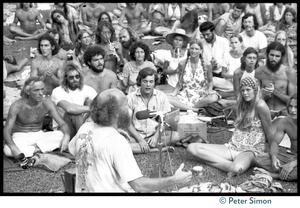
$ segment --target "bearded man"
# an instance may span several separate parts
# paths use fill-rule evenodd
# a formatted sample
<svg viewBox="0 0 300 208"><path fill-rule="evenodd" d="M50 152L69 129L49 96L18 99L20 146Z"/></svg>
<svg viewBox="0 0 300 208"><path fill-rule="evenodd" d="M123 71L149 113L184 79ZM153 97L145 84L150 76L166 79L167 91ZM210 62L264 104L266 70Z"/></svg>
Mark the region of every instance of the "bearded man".
<svg viewBox="0 0 300 208"><path fill-rule="evenodd" d="M75 135L77 131L84 122L89 115L90 109L90 105L93 99L96 97L97 93L92 87L83 84L83 76L80 68L76 64L72 63L68 63L64 69L64 73L63 80L60 86L54 89L51 96L52 99L57 106L63 110L64 117L63 115L64 120L68 125L70 130L70 134L71 138Z"/></svg>
<svg viewBox="0 0 300 208"><path fill-rule="evenodd" d="M295 71L287 66L283 65L282 61L285 54L285 50L284 46L280 43L276 42L272 42L267 46L266 53L267 57L266 64L267 65L258 67L255 72L255 77L259 80L262 91L262 94L264 99L268 105L271 111L271 113L275 113L284 110L291 96L297 92L297 75Z"/></svg>
<svg viewBox="0 0 300 208"><path fill-rule="evenodd" d="M120 40L119 40L122 46L122 53L123 57L126 61L130 61L130 48L138 39L137 33L136 35L135 32L128 28L124 28L120 30L119 37Z"/></svg>
<svg viewBox="0 0 300 208"><path fill-rule="evenodd" d="M116 74L111 70L105 68L104 65L104 59L105 53L104 49L100 46L99 45L95 45L90 47L85 51L84 56L84 62L89 69L84 70L84 77L85 81L84 83L92 87L96 90L97 93L99 93L106 89L115 88L117 87L117 82L118 82Z"/></svg>

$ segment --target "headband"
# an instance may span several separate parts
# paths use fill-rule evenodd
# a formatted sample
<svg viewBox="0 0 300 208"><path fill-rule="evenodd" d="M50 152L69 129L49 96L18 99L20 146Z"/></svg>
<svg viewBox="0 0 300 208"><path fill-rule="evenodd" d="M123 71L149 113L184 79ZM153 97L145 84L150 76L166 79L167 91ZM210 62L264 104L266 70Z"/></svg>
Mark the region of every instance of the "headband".
<svg viewBox="0 0 300 208"><path fill-rule="evenodd" d="M253 89L257 89L257 83L255 79L256 78L249 77L251 76L247 76L241 80L240 84L240 88L242 88L244 86L251 87Z"/></svg>

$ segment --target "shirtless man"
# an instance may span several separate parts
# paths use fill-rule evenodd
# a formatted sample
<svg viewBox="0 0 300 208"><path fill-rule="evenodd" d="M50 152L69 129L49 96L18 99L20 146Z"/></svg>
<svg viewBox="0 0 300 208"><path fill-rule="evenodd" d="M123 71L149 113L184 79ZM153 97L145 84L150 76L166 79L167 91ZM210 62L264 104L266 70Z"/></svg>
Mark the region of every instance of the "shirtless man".
<svg viewBox="0 0 300 208"><path fill-rule="evenodd" d="M4 151L5 155L13 157L19 157L22 153L27 157L31 157L35 153L39 151L44 152L48 152L60 148L61 152L67 149L70 138L68 127L59 114L54 104L50 98L44 96L45 85L41 78L37 77L31 77L25 81L21 94L21 98L13 103L10 108L7 121L4 127L4 138L6 143L4 146ZM50 114L58 124L61 130L52 131L46 132L42 131L42 127L44 119L47 114Z"/></svg>
<svg viewBox="0 0 300 208"><path fill-rule="evenodd" d="M275 179L279 179L288 181L292 181L297 180L297 94L294 94L289 101L287 107L288 116L276 118L272 123L271 131L273 136L270 139L270 154L262 158L258 158L258 166L262 167L269 171L271 176ZM290 148L281 147L280 144L281 142L287 135L291 143Z"/></svg>
<svg viewBox="0 0 300 208"><path fill-rule="evenodd" d="M12 34L16 35L14 39L22 39L22 37L30 37L35 36L35 39L36 38L40 37L35 35L41 34L39 35L45 34L46 30L46 26L44 22L38 9L32 7L31 3L21 3L19 8L16 10L14 20L12 24L10 25L9 29ZM42 29L39 29L39 27L36 23L37 19L40 24ZM16 25L20 22L20 26Z"/></svg>
<svg viewBox="0 0 300 208"><path fill-rule="evenodd" d="M36 76L42 77L42 79L45 83L45 95L49 96L52 92L52 90L60 84L60 74L62 69L63 63L59 58L55 56L58 52L58 46L56 42L52 36L48 34L46 34L41 37L40 38L38 42L38 50L41 55L42 56L37 56L32 62L31 67L31 71L30 75L31 77Z"/></svg>
<svg viewBox="0 0 300 208"><path fill-rule="evenodd" d="M297 92L297 75L295 71L287 66L282 64L283 57L285 54L285 50L281 43L275 42L271 42L268 46L266 50L267 59L266 61L266 65L258 67L255 71L255 76L259 81L262 89L262 93L263 97L270 109L272 114L284 110L289 99L291 95Z"/></svg>
<svg viewBox="0 0 300 208"><path fill-rule="evenodd" d="M124 20L127 20L128 24L133 30L137 31L141 30L142 22L142 16L146 17L147 15L144 8L143 8L141 4L137 3L126 3L127 6L126 7L122 12L119 22L119 24L123 26L124 24Z"/></svg>
<svg viewBox="0 0 300 208"><path fill-rule="evenodd" d="M103 4L95 3L85 3L85 4L81 6L81 13L82 21L83 25L87 26L93 31L96 29L97 25L97 23L99 16L101 12L105 11L105 6L101 5Z"/></svg>
<svg viewBox="0 0 300 208"><path fill-rule="evenodd" d="M117 86L117 82L118 82L116 74L112 71L108 69L104 68L104 60L105 52L103 48L98 45L95 45L90 47L85 51L84 56L84 62L89 69L84 70L84 76L85 84L89 85L95 89L97 93L101 93L103 90L111 88L116 88Z"/></svg>

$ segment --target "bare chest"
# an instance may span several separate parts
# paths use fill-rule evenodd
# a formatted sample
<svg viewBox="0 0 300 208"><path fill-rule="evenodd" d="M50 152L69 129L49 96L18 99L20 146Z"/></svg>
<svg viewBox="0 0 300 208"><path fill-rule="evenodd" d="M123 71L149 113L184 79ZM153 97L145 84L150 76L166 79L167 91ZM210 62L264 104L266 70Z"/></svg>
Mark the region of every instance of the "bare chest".
<svg viewBox="0 0 300 208"><path fill-rule="evenodd" d="M20 10L22 11L20 11L16 14L18 18L20 21L21 22L29 22L27 21L31 22L35 21L37 17L37 14L33 11L32 10L26 11Z"/></svg>
<svg viewBox="0 0 300 208"><path fill-rule="evenodd" d="M89 76L85 76L85 84L86 84L94 88L97 92L98 93L102 92L103 90L111 88L112 82L110 78L111 77L105 76L107 75L101 76L87 75Z"/></svg>
<svg viewBox="0 0 300 208"><path fill-rule="evenodd" d="M25 125L36 124L43 122L44 118L48 111L43 105L42 103L37 106L34 107L25 105L26 106L22 106L22 108L17 117L17 122Z"/></svg>
<svg viewBox="0 0 300 208"><path fill-rule="evenodd" d="M42 60L37 62L37 66L39 75L44 75L47 71L51 71L53 74L57 74L57 72L59 68L59 63L58 65L57 61L53 60Z"/></svg>

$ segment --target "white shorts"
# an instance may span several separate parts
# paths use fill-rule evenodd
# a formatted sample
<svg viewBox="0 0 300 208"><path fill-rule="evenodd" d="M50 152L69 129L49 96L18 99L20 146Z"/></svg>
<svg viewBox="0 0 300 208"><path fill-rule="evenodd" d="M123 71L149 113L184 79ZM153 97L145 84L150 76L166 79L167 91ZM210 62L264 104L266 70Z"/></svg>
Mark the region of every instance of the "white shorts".
<svg viewBox="0 0 300 208"><path fill-rule="evenodd" d="M49 131L45 132L41 130L37 132L16 132L12 134L12 139L16 145L20 150L27 157L31 157L36 149L37 146L43 153L52 151L60 147L64 134L60 131ZM4 154L7 156L13 156L11 150L8 145L4 144Z"/></svg>

